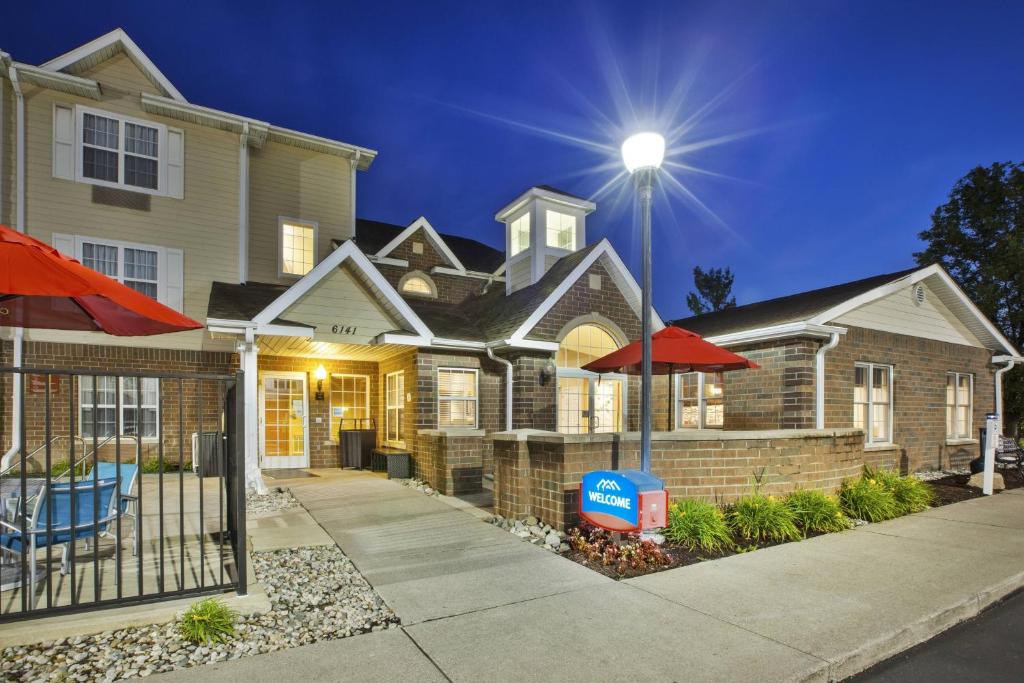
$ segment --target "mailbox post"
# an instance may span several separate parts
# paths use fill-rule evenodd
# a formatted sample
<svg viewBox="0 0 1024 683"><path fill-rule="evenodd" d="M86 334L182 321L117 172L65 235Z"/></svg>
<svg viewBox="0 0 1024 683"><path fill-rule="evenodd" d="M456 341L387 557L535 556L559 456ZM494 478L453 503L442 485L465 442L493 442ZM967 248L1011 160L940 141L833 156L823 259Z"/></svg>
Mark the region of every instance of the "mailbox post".
<svg viewBox="0 0 1024 683"><path fill-rule="evenodd" d="M983 483L983 495L993 495L993 485L995 456L996 448L999 436L999 415L995 413L990 413L986 415L986 433L984 458Z"/></svg>

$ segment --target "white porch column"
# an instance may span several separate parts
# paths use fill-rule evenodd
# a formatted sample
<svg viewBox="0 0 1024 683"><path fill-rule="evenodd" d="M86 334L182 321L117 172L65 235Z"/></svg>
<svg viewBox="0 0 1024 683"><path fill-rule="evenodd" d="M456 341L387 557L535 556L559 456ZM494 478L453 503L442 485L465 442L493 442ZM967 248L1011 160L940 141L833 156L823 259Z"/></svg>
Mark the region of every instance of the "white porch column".
<svg viewBox="0 0 1024 683"><path fill-rule="evenodd" d="M255 330L247 327L245 335L245 342L239 346L241 368L244 373L244 417L246 488L255 490L259 495L267 494L267 489L261 478L259 463L258 394L257 359L258 349L255 339Z"/></svg>

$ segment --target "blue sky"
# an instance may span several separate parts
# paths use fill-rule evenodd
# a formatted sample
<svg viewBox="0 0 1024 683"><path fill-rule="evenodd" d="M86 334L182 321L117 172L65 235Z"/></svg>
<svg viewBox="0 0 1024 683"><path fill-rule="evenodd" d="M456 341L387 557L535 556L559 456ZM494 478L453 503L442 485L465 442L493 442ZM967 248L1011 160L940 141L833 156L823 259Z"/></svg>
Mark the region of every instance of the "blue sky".
<svg viewBox="0 0 1024 683"><path fill-rule="evenodd" d="M404 224L423 214L439 229L503 245L502 227L493 220L494 211L530 185L547 183L589 197L615 177L614 151L624 133L644 124L677 125L701 112L699 120L679 141L698 147L673 159L706 172L673 170L673 176L708 208L700 209L677 189L664 193L655 208L655 305L664 317L684 316L693 265L733 267L736 293L741 303L908 267L931 212L972 166L1024 158L1024 79L1019 50L1024 3L747 2L585 3L518 2L396 3L379 0L372 3L119 3L22 3L6 9L0 27L0 47L22 62L39 63L120 25L191 101L377 149L381 156L359 179L359 216ZM615 187L597 197L598 209L588 221L588 240L608 237L637 273L640 243L628 194ZM666 102L688 84L674 117ZM726 143L703 147L696 143L725 138ZM568 143L552 132L588 142Z"/></svg>

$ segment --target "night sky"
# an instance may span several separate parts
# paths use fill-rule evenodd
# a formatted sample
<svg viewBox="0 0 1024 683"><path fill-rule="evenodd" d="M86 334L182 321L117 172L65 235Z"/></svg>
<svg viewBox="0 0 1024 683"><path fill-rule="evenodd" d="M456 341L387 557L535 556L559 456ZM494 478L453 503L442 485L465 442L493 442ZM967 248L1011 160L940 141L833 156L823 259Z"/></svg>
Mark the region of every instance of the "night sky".
<svg viewBox="0 0 1024 683"><path fill-rule="evenodd" d="M98 3L10 2L0 14L0 47L19 61L38 64L120 25L190 101L379 150L371 170L358 176L359 216L404 224L423 214L441 231L466 235L501 247L504 229L492 219L496 210L532 184L549 184L591 197L620 172L614 152L625 133L653 124L668 130L688 124L675 147L691 145L671 158L695 170L668 169L705 209L667 180L655 209L655 304L666 319L687 314L684 301L693 265L733 267L740 303L905 268L921 245L916 237L956 180L976 165L1024 158L1024 73L1020 51L1024 3L754 2L623 2L619 3L531 2L187 3ZM588 241L608 237L637 275L640 245L630 198L621 180L597 196L598 210L588 221Z"/></svg>

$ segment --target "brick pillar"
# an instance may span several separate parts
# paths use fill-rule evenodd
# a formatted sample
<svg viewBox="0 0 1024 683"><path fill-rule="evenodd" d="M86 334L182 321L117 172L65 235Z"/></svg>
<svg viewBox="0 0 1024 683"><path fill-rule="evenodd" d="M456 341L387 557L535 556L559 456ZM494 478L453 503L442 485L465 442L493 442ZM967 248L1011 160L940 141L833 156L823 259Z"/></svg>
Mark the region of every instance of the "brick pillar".
<svg viewBox="0 0 1024 683"><path fill-rule="evenodd" d="M556 429L556 381L553 376L542 382L542 371L552 358L547 354L533 355L520 355L510 359L513 363L513 429L536 429L552 431Z"/></svg>

